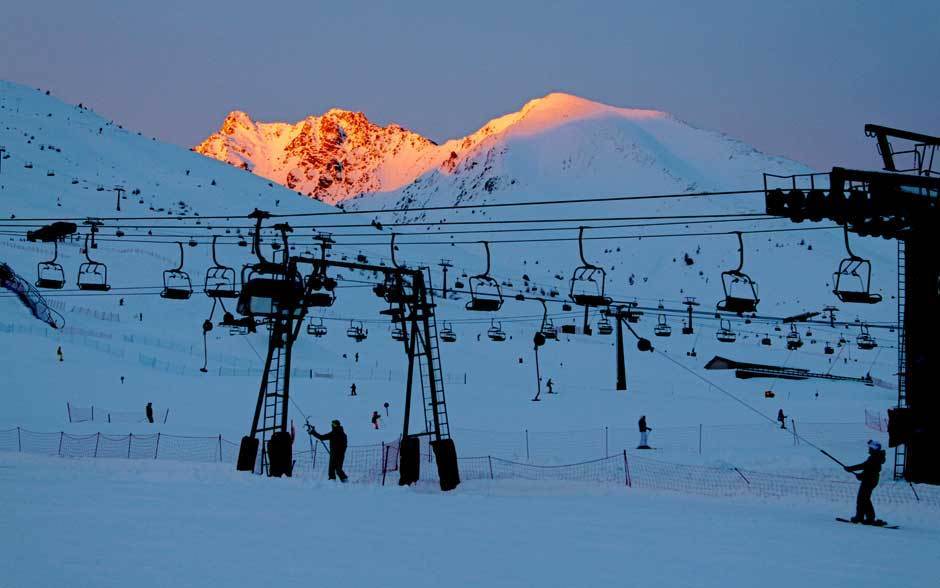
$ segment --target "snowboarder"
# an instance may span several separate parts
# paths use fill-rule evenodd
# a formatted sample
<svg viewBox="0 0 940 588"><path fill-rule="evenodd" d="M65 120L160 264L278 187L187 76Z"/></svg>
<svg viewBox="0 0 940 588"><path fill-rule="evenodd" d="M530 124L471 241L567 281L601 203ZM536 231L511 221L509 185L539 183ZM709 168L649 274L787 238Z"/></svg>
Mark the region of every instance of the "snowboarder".
<svg viewBox="0 0 940 588"><path fill-rule="evenodd" d="M153 411L152 402L148 402L146 406L146 416L149 423L154 423L154 418Z"/></svg>
<svg viewBox="0 0 940 588"><path fill-rule="evenodd" d="M63 352L61 346L58 346L56 352L58 359L59 362L65 361L64 360Z"/></svg>
<svg viewBox="0 0 940 588"><path fill-rule="evenodd" d="M553 382L551 378L549 378L546 383L547 389L547 393L549 394L553 394Z"/></svg>
<svg viewBox="0 0 940 588"><path fill-rule="evenodd" d="M648 428L645 415L640 417L638 424L640 435L640 445L636 448L641 449L652 449L648 444L648 433L653 430L649 426Z"/></svg>
<svg viewBox="0 0 940 588"><path fill-rule="evenodd" d="M875 512L871 499L872 492L879 483L881 467L885 462L887 456L878 441L868 440L869 457L863 462L852 466L843 467L847 472L855 473L856 477L861 483L858 491L856 512L855 516L851 518L851 522L873 525L884 525L883 521L876 519Z"/></svg>
<svg viewBox="0 0 940 588"><path fill-rule="evenodd" d="M782 429L786 429L786 417L782 409L782 408L778 410L777 419L777 420L780 424L780 428Z"/></svg>
<svg viewBox="0 0 940 588"><path fill-rule="evenodd" d="M328 479L335 480L338 475L341 482L345 483L347 480L347 475L343 470L343 466L347 444L347 437L341 425L340 421L334 419L331 424L332 428L330 432L326 434L317 433L316 428L308 424L308 433L321 441L329 441L330 445L329 449L330 453L328 472Z"/></svg>
<svg viewBox="0 0 940 588"><path fill-rule="evenodd" d="M373 413L371 419L372 424L374 429L378 430L380 427L380 415L377 411L373 411Z"/></svg>
<svg viewBox="0 0 940 588"><path fill-rule="evenodd" d="M350 396L356 396L357 394L357 390L356 385L357 384L353 383L350 388Z"/></svg>

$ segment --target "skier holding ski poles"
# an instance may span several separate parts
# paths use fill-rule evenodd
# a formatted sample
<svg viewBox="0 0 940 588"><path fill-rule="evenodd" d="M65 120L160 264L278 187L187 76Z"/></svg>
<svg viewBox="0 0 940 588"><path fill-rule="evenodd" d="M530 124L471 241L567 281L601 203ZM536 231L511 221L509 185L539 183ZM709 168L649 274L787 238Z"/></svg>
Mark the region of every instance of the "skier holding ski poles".
<svg viewBox="0 0 940 588"><path fill-rule="evenodd" d="M886 454L878 441L868 440L869 456L864 462L850 466L843 466L847 472L856 473L856 478L861 482L857 497L857 507L855 516L851 518L851 522L872 525L884 525L885 523L876 518L875 511L871 499L872 492L879 483L881 467L886 462Z"/></svg>
<svg viewBox="0 0 940 588"><path fill-rule="evenodd" d="M307 432L319 440L330 442L330 454L328 470L328 476L330 480L336 480L337 474L341 482L345 483L347 480L347 475L343 470L343 466L347 445L347 437L339 420L334 419L331 424L332 428L330 432L325 434L319 434L312 425L307 424Z"/></svg>

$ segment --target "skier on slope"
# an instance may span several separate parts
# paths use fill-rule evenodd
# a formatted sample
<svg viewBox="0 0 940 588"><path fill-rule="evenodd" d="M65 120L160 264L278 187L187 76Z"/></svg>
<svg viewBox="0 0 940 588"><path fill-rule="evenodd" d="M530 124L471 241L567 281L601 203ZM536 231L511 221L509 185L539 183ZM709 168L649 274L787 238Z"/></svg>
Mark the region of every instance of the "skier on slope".
<svg viewBox="0 0 940 588"><path fill-rule="evenodd" d="M373 426L376 430L380 428L380 419L381 419L380 415L377 411L373 411L372 417L371 418L371 422Z"/></svg>
<svg viewBox="0 0 940 588"><path fill-rule="evenodd" d="M334 419L331 424L332 428L330 432L326 434L319 434L314 427L308 424L308 433L319 440L330 442L330 454L328 470L328 476L330 480L335 480L338 475L341 482L345 483L347 480L347 475L343 470L343 466L347 445L347 437L339 420Z"/></svg>
<svg viewBox="0 0 940 588"><path fill-rule="evenodd" d="M152 402L148 402L145 409L146 417L149 423L154 423L154 416Z"/></svg>
<svg viewBox="0 0 940 588"><path fill-rule="evenodd" d="M861 483L858 491L856 515L851 518L851 522L873 525L884 525L883 521L876 519L875 512L871 499L872 492L879 483L881 467L886 462L886 454L878 441L868 440L869 457L863 462L852 466L843 467L847 472L855 473L857 478Z"/></svg>
<svg viewBox="0 0 940 588"><path fill-rule="evenodd" d="M648 433L653 430L649 426L648 428L645 415L640 417L638 424L640 435L640 445L636 448L641 449L652 449L648 444Z"/></svg>
<svg viewBox="0 0 940 588"><path fill-rule="evenodd" d="M780 424L780 428L782 429L786 429L786 417L782 409L782 408L778 410L777 420Z"/></svg>

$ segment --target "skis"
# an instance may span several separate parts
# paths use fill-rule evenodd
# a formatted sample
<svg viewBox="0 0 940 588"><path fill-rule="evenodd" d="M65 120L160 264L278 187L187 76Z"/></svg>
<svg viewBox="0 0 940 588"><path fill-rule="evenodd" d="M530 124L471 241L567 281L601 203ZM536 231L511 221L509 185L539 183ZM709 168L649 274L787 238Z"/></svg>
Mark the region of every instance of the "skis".
<svg viewBox="0 0 940 588"><path fill-rule="evenodd" d="M875 523L869 524L858 523L854 523L851 520L839 517L836 517L835 521L852 524L857 524L870 527L876 527L888 529L899 529L899 525L890 525L883 521L877 519Z"/></svg>

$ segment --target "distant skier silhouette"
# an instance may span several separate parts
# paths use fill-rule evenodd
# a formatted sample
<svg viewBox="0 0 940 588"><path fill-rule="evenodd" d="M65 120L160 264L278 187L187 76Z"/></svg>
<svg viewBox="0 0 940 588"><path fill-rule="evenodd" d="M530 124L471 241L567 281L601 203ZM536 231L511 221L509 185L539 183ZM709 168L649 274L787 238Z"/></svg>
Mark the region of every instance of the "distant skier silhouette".
<svg viewBox="0 0 940 588"><path fill-rule="evenodd" d="M645 415L640 417L638 422L638 426L640 434L640 443L637 449L652 449L648 444L648 433L653 430L649 426L648 428Z"/></svg>
<svg viewBox="0 0 940 588"><path fill-rule="evenodd" d="M154 416L153 411L152 402L148 402L146 406L146 416L149 423L154 423Z"/></svg>
<svg viewBox="0 0 940 588"><path fill-rule="evenodd" d="M353 383L350 388L350 396L357 396L357 390L356 385L357 384Z"/></svg>
<svg viewBox="0 0 940 588"><path fill-rule="evenodd" d="M786 417L782 409L782 408L778 410L777 420L780 424L780 428L782 429L786 429Z"/></svg>
<svg viewBox="0 0 940 588"><path fill-rule="evenodd" d="M373 426L376 430L380 428L380 421L381 417L378 411L373 411L372 417L371 418L371 422Z"/></svg>

